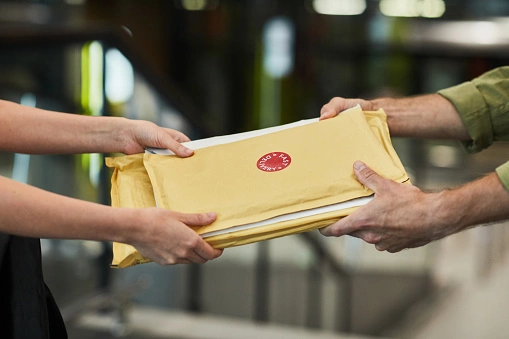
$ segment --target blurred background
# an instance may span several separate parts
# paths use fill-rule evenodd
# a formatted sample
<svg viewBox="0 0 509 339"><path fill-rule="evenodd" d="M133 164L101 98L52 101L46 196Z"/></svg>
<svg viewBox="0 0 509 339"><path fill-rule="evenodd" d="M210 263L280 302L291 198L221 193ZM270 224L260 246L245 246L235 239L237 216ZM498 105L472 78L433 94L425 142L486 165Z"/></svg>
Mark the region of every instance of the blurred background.
<svg viewBox="0 0 509 339"><path fill-rule="evenodd" d="M72 0L0 1L0 98L42 108L88 115L109 115L148 120L183 131L193 139L252 130L319 116L320 108L334 96L372 98L382 96L402 96L431 92L469 80L509 61L509 2L500 0ZM505 338L509 330L503 314L507 311L509 272L506 249L509 235L504 224L476 228L432 244L396 254L382 253L354 238L327 239L314 232L228 249L221 258L205 265L162 267L150 263L126 269L111 269L111 244L80 241L42 240L45 277L62 310L71 338L368 338ZM104 155L42 156L0 153L0 174L54 192L109 205L109 171L104 165ZM394 145L414 184L425 190L456 186L489 172L509 159L508 143L499 143L476 155L467 155L453 142L394 139Z"/></svg>

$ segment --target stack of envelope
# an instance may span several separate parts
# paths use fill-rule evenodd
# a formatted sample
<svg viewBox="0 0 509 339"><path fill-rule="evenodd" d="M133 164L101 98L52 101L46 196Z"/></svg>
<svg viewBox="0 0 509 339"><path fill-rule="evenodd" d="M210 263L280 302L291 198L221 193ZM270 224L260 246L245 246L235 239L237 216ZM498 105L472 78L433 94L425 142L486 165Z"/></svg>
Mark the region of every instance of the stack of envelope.
<svg viewBox="0 0 509 339"><path fill-rule="evenodd" d="M372 200L373 192L358 182L353 173L353 162L360 160L384 177L402 183L409 183L409 178L391 143L384 110L366 112L356 107L327 120L309 119L286 125L237 134L192 141L184 144L196 151L190 158L180 158L167 150L149 150L144 154L124 156L106 159L107 166L113 168L111 196L113 206L143 208L156 206L186 213L217 212L217 220L210 225L192 228L215 248L226 248L308 231L329 225ZM114 243L112 267L126 267L150 261L138 253L134 247L126 244Z"/></svg>

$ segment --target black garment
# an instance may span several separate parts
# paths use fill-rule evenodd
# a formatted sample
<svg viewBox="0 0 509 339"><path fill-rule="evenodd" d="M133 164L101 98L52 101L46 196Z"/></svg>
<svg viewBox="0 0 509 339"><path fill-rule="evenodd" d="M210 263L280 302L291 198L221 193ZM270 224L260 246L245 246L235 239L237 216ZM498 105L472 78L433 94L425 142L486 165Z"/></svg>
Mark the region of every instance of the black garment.
<svg viewBox="0 0 509 339"><path fill-rule="evenodd" d="M24 339L31 339L68 338L62 317L54 299L43 278L40 243L40 239L21 237L0 233L0 330L3 338Z"/></svg>

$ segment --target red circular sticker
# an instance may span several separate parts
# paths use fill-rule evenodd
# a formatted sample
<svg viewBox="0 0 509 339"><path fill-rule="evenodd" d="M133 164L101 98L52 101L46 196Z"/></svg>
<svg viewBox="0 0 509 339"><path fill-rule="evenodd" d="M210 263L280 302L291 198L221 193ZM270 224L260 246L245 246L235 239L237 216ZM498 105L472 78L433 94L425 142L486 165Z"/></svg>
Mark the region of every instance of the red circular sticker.
<svg viewBox="0 0 509 339"><path fill-rule="evenodd" d="M291 161L291 157L287 153L281 152L272 152L264 155L257 161L257 167L261 170L267 172L273 172L282 170L286 168L290 165Z"/></svg>

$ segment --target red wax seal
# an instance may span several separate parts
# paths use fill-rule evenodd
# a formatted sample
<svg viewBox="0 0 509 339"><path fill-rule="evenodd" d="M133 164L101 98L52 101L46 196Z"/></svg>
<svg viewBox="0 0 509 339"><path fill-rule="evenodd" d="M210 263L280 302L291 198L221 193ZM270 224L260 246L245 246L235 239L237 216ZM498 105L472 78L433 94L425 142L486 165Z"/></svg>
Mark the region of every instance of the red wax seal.
<svg viewBox="0 0 509 339"><path fill-rule="evenodd" d="M281 152L271 152L262 156L257 162L257 167L261 170L267 172L274 172L282 170L286 168L290 165L291 161L291 157L287 153Z"/></svg>

